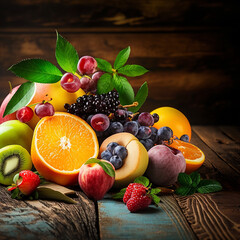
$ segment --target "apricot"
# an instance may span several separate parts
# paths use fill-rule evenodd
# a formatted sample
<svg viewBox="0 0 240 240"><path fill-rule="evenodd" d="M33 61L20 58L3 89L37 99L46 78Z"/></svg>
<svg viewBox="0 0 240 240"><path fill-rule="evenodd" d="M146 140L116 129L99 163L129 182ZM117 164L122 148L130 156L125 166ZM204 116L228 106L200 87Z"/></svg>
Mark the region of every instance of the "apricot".
<svg viewBox="0 0 240 240"><path fill-rule="evenodd" d="M104 140L100 148L99 156L100 156L102 152L106 150L107 146L110 142L115 142L127 148L128 153L127 157L123 160L123 164L121 168L118 169L114 172L116 173L114 187L118 188L125 187L130 183L134 181L135 179L136 178L144 174L147 168L149 159L148 154L145 148L134 135L131 134L126 132L121 132L123 133L118 133L111 136Z"/></svg>

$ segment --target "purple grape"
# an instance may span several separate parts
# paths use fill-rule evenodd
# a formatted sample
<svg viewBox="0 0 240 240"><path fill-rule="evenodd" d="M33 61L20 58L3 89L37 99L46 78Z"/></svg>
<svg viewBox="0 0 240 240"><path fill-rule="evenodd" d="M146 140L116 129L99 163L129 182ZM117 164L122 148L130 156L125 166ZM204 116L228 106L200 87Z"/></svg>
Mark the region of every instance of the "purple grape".
<svg viewBox="0 0 240 240"><path fill-rule="evenodd" d="M147 151L149 151L154 145L153 141L149 138L149 139L140 140L141 143L143 144Z"/></svg>
<svg viewBox="0 0 240 240"><path fill-rule="evenodd" d="M107 146L107 150L111 153L113 153L114 148L118 146L119 146L119 144L115 142L110 142Z"/></svg>
<svg viewBox="0 0 240 240"><path fill-rule="evenodd" d="M150 127L145 126L141 126L139 129L136 137L139 139L145 139L150 138L151 134L151 130Z"/></svg>
<svg viewBox="0 0 240 240"><path fill-rule="evenodd" d="M140 114L138 118L138 121L141 126L152 126L154 124L154 120L152 115L151 114L147 112L144 112Z"/></svg>
<svg viewBox="0 0 240 240"><path fill-rule="evenodd" d="M158 129L154 127L150 127L151 131L152 131L150 139L154 142L152 143L156 143L158 139Z"/></svg>
<svg viewBox="0 0 240 240"><path fill-rule="evenodd" d="M112 153L110 151L106 150L102 152L101 155L101 159L103 159L109 161L112 156Z"/></svg>
<svg viewBox="0 0 240 240"><path fill-rule="evenodd" d="M126 122L124 125L124 132L128 132L134 135L135 136L137 135L138 131L138 123L135 121L128 121L130 122Z"/></svg>
<svg viewBox="0 0 240 240"><path fill-rule="evenodd" d="M110 125L109 129L110 133L114 134L118 133L123 132L123 125L119 122L112 122Z"/></svg>
<svg viewBox="0 0 240 240"><path fill-rule="evenodd" d="M165 127L161 127L158 131L158 139L160 142L164 141L168 141L173 137L173 133L172 129L166 126Z"/></svg>
<svg viewBox="0 0 240 240"><path fill-rule="evenodd" d="M121 158L116 155L115 155L111 157L109 161L111 162L109 163L113 163L112 164L116 170L122 167L123 162Z"/></svg>
<svg viewBox="0 0 240 240"><path fill-rule="evenodd" d="M185 142L189 142L189 136L186 134L185 134L181 136L180 139L180 140Z"/></svg>
<svg viewBox="0 0 240 240"><path fill-rule="evenodd" d="M123 146L118 145L118 146L115 147L113 151L113 155L116 155L122 159L122 160L125 159L128 153L126 148Z"/></svg>
<svg viewBox="0 0 240 240"><path fill-rule="evenodd" d="M125 120L126 119L128 115L127 111L126 111L122 109L117 109L114 114L115 118L118 120Z"/></svg>
<svg viewBox="0 0 240 240"><path fill-rule="evenodd" d="M155 123L159 121L159 115L157 113L153 113L152 116L154 120L154 124Z"/></svg>

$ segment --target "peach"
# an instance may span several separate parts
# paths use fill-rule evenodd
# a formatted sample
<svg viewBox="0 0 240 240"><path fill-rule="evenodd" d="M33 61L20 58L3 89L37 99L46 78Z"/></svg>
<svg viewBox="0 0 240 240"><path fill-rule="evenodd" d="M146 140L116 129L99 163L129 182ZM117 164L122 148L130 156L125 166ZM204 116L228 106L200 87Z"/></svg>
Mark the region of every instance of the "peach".
<svg viewBox="0 0 240 240"><path fill-rule="evenodd" d="M107 146L110 142L116 142L120 145L125 146L128 152L128 153L127 157L123 160L123 164L121 168L118 169L114 172L116 173L114 187L118 188L122 187L126 187L129 183L133 182L136 178L144 174L147 168L148 164L148 154L145 148L134 135L131 134L126 132L121 132L123 133L118 133L111 136L104 140L100 148L100 152L99 154L100 156L102 152L106 150Z"/></svg>
<svg viewBox="0 0 240 240"><path fill-rule="evenodd" d="M149 164L145 175L147 176L152 183L158 186L167 186L173 184L177 181L178 174L185 171L186 167L186 163L185 159L183 155L179 150L172 148L168 147L165 145L156 145L148 151L149 160Z"/></svg>

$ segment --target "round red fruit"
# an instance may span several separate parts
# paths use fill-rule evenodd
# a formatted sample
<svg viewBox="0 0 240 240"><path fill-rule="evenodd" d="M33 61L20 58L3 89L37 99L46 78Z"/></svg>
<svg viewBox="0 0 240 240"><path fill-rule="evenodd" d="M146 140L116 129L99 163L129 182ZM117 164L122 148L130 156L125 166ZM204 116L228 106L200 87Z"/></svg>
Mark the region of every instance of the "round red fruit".
<svg viewBox="0 0 240 240"><path fill-rule="evenodd" d="M52 104L47 102L48 103L40 103L35 106L35 114L40 118L42 118L46 116L53 116L55 112L54 108Z"/></svg>
<svg viewBox="0 0 240 240"><path fill-rule="evenodd" d="M24 107L23 107L16 112L16 118L20 121L24 123L29 122L32 118L34 114L33 110L30 107L26 106Z"/></svg>
<svg viewBox="0 0 240 240"><path fill-rule="evenodd" d="M61 83L62 88L68 92L73 93L79 90L80 86L80 82L79 78L75 75L71 73L65 73L61 79L60 83Z"/></svg>
<svg viewBox="0 0 240 240"><path fill-rule="evenodd" d="M96 61L93 57L89 56L84 56L80 58L77 66L78 70L78 71L83 75L87 74L85 75L93 74L96 70L97 66L97 62Z"/></svg>

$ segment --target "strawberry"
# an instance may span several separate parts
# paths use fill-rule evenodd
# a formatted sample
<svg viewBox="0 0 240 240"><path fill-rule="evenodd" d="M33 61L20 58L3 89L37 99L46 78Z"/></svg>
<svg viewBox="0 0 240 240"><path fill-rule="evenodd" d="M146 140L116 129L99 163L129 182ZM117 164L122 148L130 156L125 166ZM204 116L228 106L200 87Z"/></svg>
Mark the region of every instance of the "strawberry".
<svg viewBox="0 0 240 240"><path fill-rule="evenodd" d="M22 170L18 175L17 180L14 176L14 180L16 181L16 185L18 186L11 187L7 190L10 191L11 191L17 188L21 191L20 192L24 194L25 195L29 195L34 192L39 185L40 183L40 179L38 175L29 170Z"/></svg>
<svg viewBox="0 0 240 240"><path fill-rule="evenodd" d="M123 197L123 202L126 203L127 203L127 202L131 197L133 189L137 186L143 186L143 187L145 186L139 183L132 183L130 184L129 184Z"/></svg>

